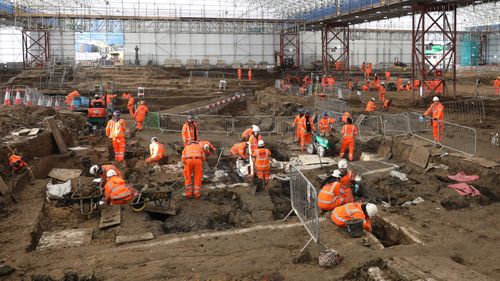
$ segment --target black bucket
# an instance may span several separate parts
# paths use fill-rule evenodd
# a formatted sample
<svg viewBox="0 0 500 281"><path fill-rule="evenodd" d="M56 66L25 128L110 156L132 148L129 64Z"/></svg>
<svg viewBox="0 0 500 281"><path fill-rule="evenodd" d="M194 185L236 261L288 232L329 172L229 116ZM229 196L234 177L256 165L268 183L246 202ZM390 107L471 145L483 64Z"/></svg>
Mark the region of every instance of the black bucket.
<svg viewBox="0 0 500 281"><path fill-rule="evenodd" d="M351 237L353 237L355 238L363 236L364 232L363 231L363 220L361 219L354 219L346 222L348 232L350 233Z"/></svg>

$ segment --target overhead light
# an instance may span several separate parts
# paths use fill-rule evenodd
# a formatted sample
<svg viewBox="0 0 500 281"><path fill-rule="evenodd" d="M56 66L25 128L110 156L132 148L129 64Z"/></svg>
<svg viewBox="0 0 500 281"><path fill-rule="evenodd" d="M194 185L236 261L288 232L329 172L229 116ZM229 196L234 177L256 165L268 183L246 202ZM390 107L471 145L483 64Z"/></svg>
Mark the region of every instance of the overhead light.
<svg viewBox="0 0 500 281"><path fill-rule="evenodd" d="M356 14L355 18L359 18L358 14L357 16Z"/></svg>
<svg viewBox="0 0 500 281"><path fill-rule="evenodd" d="M381 12L382 11L377 11L376 14L380 14Z"/></svg>

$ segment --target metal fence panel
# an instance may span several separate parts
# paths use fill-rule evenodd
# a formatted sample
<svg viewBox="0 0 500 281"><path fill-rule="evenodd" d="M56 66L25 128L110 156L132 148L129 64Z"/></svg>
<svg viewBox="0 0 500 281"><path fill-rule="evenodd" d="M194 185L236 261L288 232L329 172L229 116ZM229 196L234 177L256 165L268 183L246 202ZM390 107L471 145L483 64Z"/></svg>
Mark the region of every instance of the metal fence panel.
<svg viewBox="0 0 500 281"><path fill-rule="evenodd" d="M305 246L301 250L301 252L313 241L320 244L319 212L317 201L317 192L315 188L305 176L300 171L296 166L290 164L290 192L292 209L284 220L286 220L290 214L295 213L306 230L311 237Z"/></svg>
<svg viewBox="0 0 500 281"><path fill-rule="evenodd" d="M319 109L320 110L328 111L343 112L347 111L347 103L344 101L339 100L325 97L325 98L317 96L316 95L315 102L315 107Z"/></svg>
<svg viewBox="0 0 500 281"><path fill-rule="evenodd" d="M282 134L288 134L295 133L295 129L293 126L293 122L295 118L295 116L280 116L276 118L278 123L277 133Z"/></svg>
<svg viewBox="0 0 500 281"><path fill-rule="evenodd" d="M231 116L211 115L199 115L197 121L198 127L200 132L224 133L229 133L233 132L232 125L233 119Z"/></svg>
<svg viewBox="0 0 500 281"><path fill-rule="evenodd" d="M365 117L358 125L358 136L362 138L367 137L375 136L379 136L383 134L383 129L382 118L379 116L372 116L368 117Z"/></svg>
<svg viewBox="0 0 500 281"><path fill-rule="evenodd" d="M483 99L477 98L470 99L458 101L448 102L442 102L445 109L445 120L480 120L485 119L485 112Z"/></svg>
<svg viewBox="0 0 500 281"><path fill-rule="evenodd" d="M159 130L160 128L160 114L157 112L149 112L146 117L146 119L144 123L145 128L150 129Z"/></svg>
<svg viewBox="0 0 500 281"><path fill-rule="evenodd" d="M409 134L410 133L409 124L409 119L407 114L405 113L400 113L402 114L384 115L383 118L383 131L384 135L389 136L405 136Z"/></svg>
<svg viewBox="0 0 500 281"><path fill-rule="evenodd" d="M245 130L249 128L253 125L259 126L261 133L277 133L277 117L273 116L240 116L234 118L234 133L241 134Z"/></svg>
<svg viewBox="0 0 500 281"><path fill-rule="evenodd" d="M162 131L173 132L181 132L182 130L182 125L185 123L186 119L186 115L170 114L161 113L160 116L160 127Z"/></svg>

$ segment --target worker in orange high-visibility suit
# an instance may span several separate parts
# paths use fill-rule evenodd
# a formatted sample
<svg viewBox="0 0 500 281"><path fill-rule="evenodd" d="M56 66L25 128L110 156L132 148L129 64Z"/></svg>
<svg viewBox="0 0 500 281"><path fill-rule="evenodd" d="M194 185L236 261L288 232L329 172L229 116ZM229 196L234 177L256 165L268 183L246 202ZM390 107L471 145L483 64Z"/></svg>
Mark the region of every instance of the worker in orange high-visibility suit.
<svg viewBox="0 0 500 281"><path fill-rule="evenodd" d="M343 126L341 131L342 141L340 151L340 158L343 158L345 153L344 153L347 147L348 147L349 151L349 161L353 161L354 151L354 140L358 132L358 129L351 123L353 122L351 118L347 118L347 124Z"/></svg>
<svg viewBox="0 0 500 281"><path fill-rule="evenodd" d="M108 164L110 165L104 165L100 166L98 165L94 165L90 168L89 173L94 176L99 176L101 179L101 186L105 185L107 181L107 172L111 170L114 170L117 176L121 178L123 178L121 173L118 168L113 165Z"/></svg>
<svg viewBox="0 0 500 281"><path fill-rule="evenodd" d="M383 107L383 111L386 112L388 111L392 103L392 100L390 99L386 99L384 102Z"/></svg>
<svg viewBox="0 0 500 281"><path fill-rule="evenodd" d="M389 81L391 77L391 75L390 71L387 70L385 73L385 77L386 81Z"/></svg>
<svg viewBox="0 0 500 281"><path fill-rule="evenodd" d="M295 129L295 136L298 144L299 142L300 144L300 129L299 124L301 119L304 115L304 109L300 108L298 110L298 115L296 116L295 117L292 125Z"/></svg>
<svg viewBox="0 0 500 281"><path fill-rule="evenodd" d="M321 80L322 93L325 93L326 92L326 88L327 80L326 74L324 74Z"/></svg>
<svg viewBox="0 0 500 281"><path fill-rule="evenodd" d="M238 66L237 72L237 76L238 80L240 80L241 82L242 78L242 71L241 66Z"/></svg>
<svg viewBox="0 0 500 281"><path fill-rule="evenodd" d="M401 91L405 90L403 88L403 84L402 86L403 80L401 79L402 78L398 76L397 81L397 91Z"/></svg>
<svg viewBox="0 0 500 281"><path fill-rule="evenodd" d="M368 79L366 82L362 87L362 91L366 93L370 90L370 82Z"/></svg>
<svg viewBox="0 0 500 281"><path fill-rule="evenodd" d="M377 107L375 103L375 98L371 98L371 99L367 104L365 110L367 112L372 112L377 111Z"/></svg>
<svg viewBox="0 0 500 281"><path fill-rule="evenodd" d="M361 71L364 75L365 74L366 66L365 62L363 62L361 66Z"/></svg>
<svg viewBox="0 0 500 281"><path fill-rule="evenodd" d="M380 79L376 73L374 76L374 78L373 89L378 90L380 87Z"/></svg>
<svg viewBox="0 0 500 281"><path fill-rule="evenodd" d="M379 101L383 102L385 101L386 91L385 83L383 82L382 82L379 88Z"/></svg>
<svg viewBox="0 0 500 281"><path fill-rule="evenodd" d="M263 181L267 184L269 182L270 178L270 164L271 152L269 149L265 148L265 144L263 140L259 140L258 143L258 147L255 152L255 163L254 161L256 173L257 178Z"/></svg>
<svg viewBox="0 0 500 281"><path fill-rule="evenodd" d="M126 92L124 92L121 97L122 99L127 100L131 97L131 94Z"/></svg>
<svg viewBox="0 0 500 281"><path fill-rule="evenodd" d="M336 61L335 64L335 68L338 72L339 71L342 69L342 62L340 61Z"/></svg>
<svg viewBox="0 0 500 281"><path fill-rule="evenodd" d="M313 119L309 110L307 110L306 112L305 110L305 115L301 118L299 123L301 140L301 150L304 151L307 145L308 146L311 142L312 136L312 132L316 130L315 128Z"/></svg>
<svg viewBox="0 0 500 281"><path fill-rule="evenodd" d="M123 162L125 157L125 150L126 144L125 137L126 125L124 120L120 118L120 113L118 110L113 113L112 119L108 121L106 128L106 136L111 139L115 155L115 160L119 163Z"/></svg>
<svg viewBox="0 0 500 281"><path fill-rule="evenodd" d="M248 157L247 150L248 146L247 142L242 142L233 145L230 151L230 156L236 157L238 159L244 159L244 160L248 159L249 155Z"/></svg>
<svg viewBox="0 0 500 281"><path fill-rule="evenodd" d="M132 116L134 115L134 106L135 100L133 96L131 94L127 102L127 108L131 117Z"/></svg>
<svg viewBox="0 0 500 281"><path fill-rule="evenodd" d="M420 87L420 80L416 79L413 81L413 86L416 90L417 89Z"/></svg>
<svg viewBox="0 0 500 281"><path fill-rule="evenodd" d="M330 73L327 79L328 87L329 92L332 93L333 93L333 86L334 86L336 82L334 78Z"/></svg>
<svg viewBox="0 0 500 281"><path fill-rule="evenodd" d="M79 91L75 90L71 92L66 96L65 102L68 106L72 106L72 101L73 103L74 98L79 97L80 97Z"/></svg>
<svg viewBox="0 0 500 281"><path fill-rule="evenodd" d="M354 80L354 88L357 88L359 83L359 78L357 75Z"/></svg>
<svg viewBox="0 0 500 281"><path fill-rule="evenodd" d="M146 119L147 113L148 115L149 110L144 101L140 101L138 106L134 114L134 118L136 122L136 128L138 131L142 131L143 129L143 123Z"/></svg>
<svg viewBox="0 0 500 281"><path fill-rule="evenodd" d="M340 184L342 189L351 189L356 180L355 179L355 175L352 171L348 169L348 161L345 159L341 159L338 163L338 169L340 172L341 176L340 180Z"/></svg>
<svg viewBox="0 0 500 281"><path fill-rule="evenodd" d="M253 126L249 128L244 131L241 136L240 141L248 141L249 137L252 135L253 131L254 128L258 126L255 125L251 125Z"/></svg>
<svg viewBox="0 0 500 281"><path fill-rule="evenodd" d="M370 77L373 71L373 67L372 63L369 63L367 68L366 69L366 77Z"/></svg>
<svg viewBox="0 0 500 281"><path fill-rule="evenodd" d="M114 112L114 103L113 105L114 98L118 95L114 94L115 95L108 93L106 95L106 102L108 114L112 114L110 113Z"/></svg>
<svg viewBox="0 0 500 281"><path fill-rule="evenodd" d="M412 90L412 88L413 88L411 83L409 80L405 86L404 85L404 90L408 92Z"/></svg>
<svg viewBox="0 0 500 281"><path fill-rule="evenodd" d="M258 141L261 140L262 140L262 136L260 134L260 128L257 126L256 125L254 129L253 127L253 131L249 138L248 143L249 141L249 148L250 146L252 156L255 156L255 151L257 150L258 146Z"/></svg>
<svg viewBox="0 0 500 281"><path fill-rule="evenodd" d="M495 89L497 95L500 95L500 76L495 79L497 80L494 80L493 85Z"/></svg>
<svg viewBox="0 0 500 281"><path fill-rule="evenodd" d="M444 80L434 80L433 87L434 92L438 95L443 94L444 84Z"/></svg>
<svg viewBox="0 0 500 281"><path fill-rule="evenodd" d="M354 88L353 82L352 82L350 78L347 83L347 88L352 91Z"/></svg>
<svg viewBox="0 0 500 281"><path fill-rule="evenodd" d="M347 123L347 119L350 118L351 118L351 114L348 112L344 112L344 113L341 118L341 122L346 123Z"/></svg>
<svg viewBox="0 0 500 281"><path fill-rule="evenodd" d="M188 115L187 117L187 121L183 124L182 131L182 137L184 144L184 146L186 146L192 141L198 141L198 130L197 125L194 121L194 119L192 115Z"/></svg>
<svg viewBox="0 0 500 281"><path fill-rule="evenodd" d="M322 117L318 123L319 135L323 137L329 137L333 132L333 126L336 121L333 118L329 117L328 113L326 111L322 113Z"/></svg>
<svg viewBox="0 0 500 281"><path fill-rule="evenodd" d="M104 187L103 193L106 204L119 205L126 204L132 200L135 196L135 192L132 188L127 186L125 180L118 176L115 170L110 170L106 173L107 181Z"/></svg>
<svg viewBox="0 0 500 281"><path fill-rule="evenodd" d="M322 189L318 195L318 207L324 211L330 211L336 208L345 204L354 202L354 198L350 186L343 187L340 182L341 176L341 172L338 170L334 170L330 178L329 182L324 185Z"/></svg>
<svg viewBox="0 0 500 281"><path fill-rule="evenodd" d="M9 164L12 173L25 172L23 171L27 170L30 176L31 183L32 182L33 182L35 178L33 173L31 169L25 160L20 156L12 152L9 156Z"/></svg>
<svg viewBox="0 0 500 281"><path fill-rule="evenodd" d="M202 148L197 141L191 141L184 149L182 153L182 162L184 166L184 172L185 186L186 190L185 195L186 198L191 198L193 195L193 190L195 199L199 199L201 196L201 189L203 172L202 168L203 166L203 162L205 159L204 152Z"/></svg>
<svg viewBox="0 0 500 281"><path fill-rule="evenodd" d="M251 68L249 67L247 75L248 75L248 81L252 81L253 78L253 74Z"/></svg>
<svg viewBox="0 0 500 281"><path fill-rule="evenodd" d="M425 112L422 116L427 116L431 115L431 124L433 127L433 137L436 143L440 143L442 141L444 129L444 106L440 103L439 99L436 95L434 98L433 96L433 102Z"/></svg>
<svg viewBox="0 0 500 281"><path fill-rule="evenodd" d="M363 227L366 231L371 232L372 230L371 220L377 215L378 209L376 205L371 203L348 203L334 209L332 212L331 219L333 223L340 227L345 228L347 227L347 222L354 219L359 219L363 220Z"/></svg>
<svg viewBox="0 0 500 281"><path fill-rule="evenodd" d="M204 152L206 157L208 157L212 155L213 154L211 153L216 151L216 147L212 145L209 141L199 141L199 144L202 148Z"/></svg>
<svg viewBox="0 0 500 281"><path fill-rule="evenodd" d="M164 146L163 144L159 142L158 138L154 137L153 137L149 146L150 156L144 161L148 164L155 164L159 162L163 159L165 155L165 151Z"/></svg>

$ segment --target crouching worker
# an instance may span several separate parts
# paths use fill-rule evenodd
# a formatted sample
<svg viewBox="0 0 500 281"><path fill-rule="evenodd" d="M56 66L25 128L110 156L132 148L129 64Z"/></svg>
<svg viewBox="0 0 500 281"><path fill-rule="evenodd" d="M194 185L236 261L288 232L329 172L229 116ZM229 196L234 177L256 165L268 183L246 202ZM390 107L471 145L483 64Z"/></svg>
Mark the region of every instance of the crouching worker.
<svg viewBox="0 0 500 281"><path fill-rule="evenodd" d="M160 160L164 158L165 154L165 150L163 144L159 142L159 140L155 137L154 136L151 140L151 144L149 145L150 157L149 157L144 161L148 164L155 164L159 162L160 162Z"/></svg>
<svg viewBox="0 0 500 281"><path fill-rule="evenodd" d="M14 153L11 153L9 157L9 165L12 173L21 173L25 171L28 171L29 175L30 175L31 181L34 181L34 176L31 169L27 163L27 162L22 159L22 157Z"/></svg>
<svg viewBox="0 0 500 281"><path fill-rule="evenodd" d="M371 203L348 203L336 208L332 212L331 219L333 223L342 228L346 228L346 223L351 220L355 219L359 219L363 220L363 228L367 231L371 232L372 230L371 220L376 216L378 210L376 205Z"/></svg>
<svg viewBox="0 0 500 281"><path fill-rule="evenodd" d="M191 141L184 149L182 153L182 162L184 166L184 172L185 186L186 190L185 195L186 198L191 198L193 195L194 190L194 198L198 200L201 196L201 190L203 170L203 162L205 159L204 152L203 148L199 145L198 141Z"/></svg>
<svg viewBox="0 0 500 281"><path fill-rule="evenodd" d="M248 155L247 153L248 149L248 145L247 142L242 142L233 145L230 151L230 156L240 159L246 160L248 159Z"/></svg>
<svg viewBox="0 0 500 281"><path fill-rule="evenodd" d="M117 175L116 170L110 170L106 173L107 181L104 187L104 199L107 204L117 205L126 204L134 198L135 192L132 188L127 186L125 181Z"/></svg>
<svg viewBox="0 0 500 281"><path fill-rule="evenodd" d="M341 176L341 172L335 169L330 178L330 182L324 185L318 196L318 207L324 211L330 211L344 204L354 202L354 200L351 189L351 187L343 188L340 182Z"/></svg>
<svg viewBox="0 0 500 281"><path fill-rule="evenodd" d="M101 186L105 185L107 182L107 172L111 170L115 172L118 177L122 178L122 175L118 168L117 168L113 165L104 165L100 166L98 165L94 165L90 168L89 173L93 176L99 176L101 179Z"/></svg>
<svg viewBox="0 0 500 281"><path fill-rule="evenodd" d="M212 152L215 152L217 150L215 146L213 145L208 141L199 141L199 144L202 148L205 154L205 157L208 157L212 155Z"/></svg>

